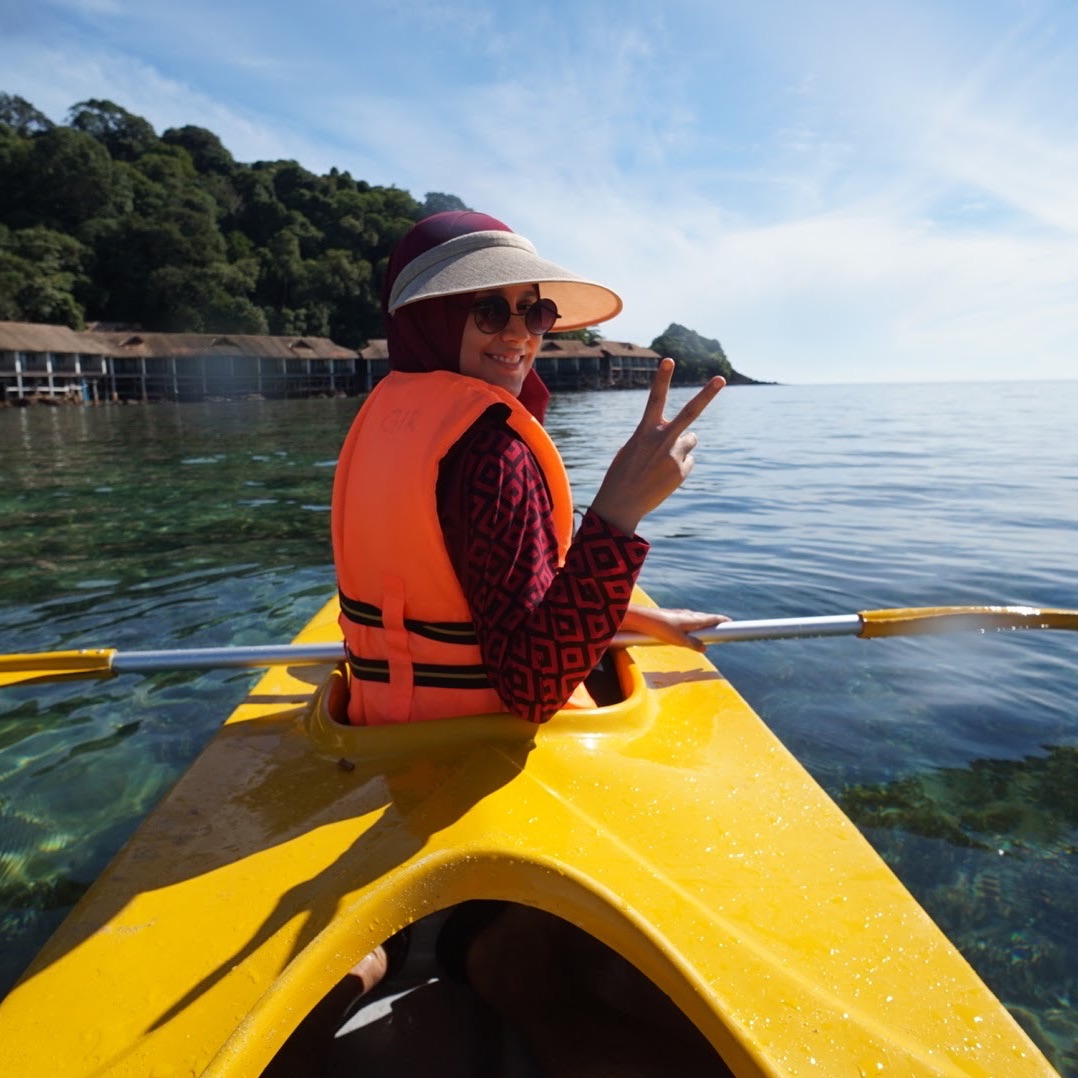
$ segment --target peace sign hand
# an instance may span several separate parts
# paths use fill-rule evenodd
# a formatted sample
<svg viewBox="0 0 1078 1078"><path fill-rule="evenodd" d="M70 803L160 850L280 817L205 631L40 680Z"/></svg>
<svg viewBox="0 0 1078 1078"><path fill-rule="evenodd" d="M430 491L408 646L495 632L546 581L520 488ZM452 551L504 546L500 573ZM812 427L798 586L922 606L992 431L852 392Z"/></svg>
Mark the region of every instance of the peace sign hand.
<svg viewBox="0 0 1078 1078"><path fill-rule="evenodd" d="M697 436L686 428L699 417L726 383L722 377L712 378L670 421L664 417L668 394L675 365L672 359L665 357L657 368L643 416L636 430L614 457L591 508L610 525L628 535L634 534L642 518L659 505L685 480L694 465L692 451L697 444Z"/></svg>

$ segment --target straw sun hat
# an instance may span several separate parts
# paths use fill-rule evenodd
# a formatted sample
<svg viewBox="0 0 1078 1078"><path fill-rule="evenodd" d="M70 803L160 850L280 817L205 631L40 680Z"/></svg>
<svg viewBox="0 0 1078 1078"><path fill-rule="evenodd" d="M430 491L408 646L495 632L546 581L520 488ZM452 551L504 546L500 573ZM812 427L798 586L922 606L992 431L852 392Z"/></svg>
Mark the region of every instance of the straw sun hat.
<svg viewBox="0 0 1078 1078"><path fill-rule="evenodd" d="M612 290L584 278L540 257L532 242L510 231L486 230L466 233L446 240L417 255L402 268L393 282L387 304L389 313L416 301L507 286L533 283L540 286L541 295L554 301L560 311L555 330L559 332L588 327L615 317L622 310L622 301Z"/></svg>

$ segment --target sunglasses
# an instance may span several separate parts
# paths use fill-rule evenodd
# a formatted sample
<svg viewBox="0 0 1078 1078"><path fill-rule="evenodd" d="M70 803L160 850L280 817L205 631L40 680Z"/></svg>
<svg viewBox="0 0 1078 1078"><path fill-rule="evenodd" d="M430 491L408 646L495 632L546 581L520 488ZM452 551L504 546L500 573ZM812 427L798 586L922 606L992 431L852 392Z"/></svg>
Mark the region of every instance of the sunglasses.
<svg viewBox="0 0 1078 1078"><path fill-rule="evenodd" d="M513 315L521 316L527 329L532 335L540 336L549 331L559 316L558 308L553 300L544 298L533 303L524 310L514 311L505 297L500 295L494 295L477 300L470 309L474 317L476 326L483 334L496 334L505 329Z"/></svg>

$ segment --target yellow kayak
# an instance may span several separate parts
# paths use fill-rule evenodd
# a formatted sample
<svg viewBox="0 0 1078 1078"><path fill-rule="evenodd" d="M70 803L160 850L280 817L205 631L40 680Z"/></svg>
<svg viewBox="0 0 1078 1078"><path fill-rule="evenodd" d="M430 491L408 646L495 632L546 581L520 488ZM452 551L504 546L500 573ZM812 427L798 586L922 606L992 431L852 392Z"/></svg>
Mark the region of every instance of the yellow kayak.
<svg viewBox="0 0 1078 1078"><path fill-rule="evenodd" d="M761 1075L1054 1075L1054 1069L851 823L707 659L683 648L631 647L614 658L624 700L594 710L560 714L540 728L502 715L368 729L344 728L329 716L342 675L323 666L271 669L68 917L0 1007L0 1073L7 1075L258 1075L305 1016L365 953L405 926L470 898L495 898L539 907L577 925L630 960L680 1007L738 1076ZM299 634L298 644L339 639L334 601Z"/></svg>

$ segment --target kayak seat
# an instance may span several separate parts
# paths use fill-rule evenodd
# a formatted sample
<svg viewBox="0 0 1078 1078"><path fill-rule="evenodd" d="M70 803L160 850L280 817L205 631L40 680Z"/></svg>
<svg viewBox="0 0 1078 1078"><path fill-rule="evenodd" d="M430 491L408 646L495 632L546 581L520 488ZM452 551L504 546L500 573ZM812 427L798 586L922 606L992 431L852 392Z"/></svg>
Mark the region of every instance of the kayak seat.
<svg viewBox="0 0 1078 1078"><path fill-rule="evenodd" d="M612 653L608 651L597 666L592 671L585 680L585 685L593 699L599 707L608 707L625 700L625 693L618 675Z"/></svg>

